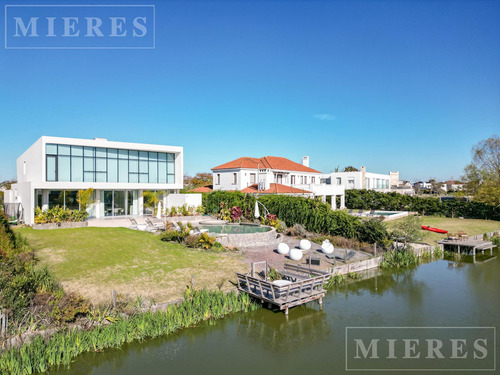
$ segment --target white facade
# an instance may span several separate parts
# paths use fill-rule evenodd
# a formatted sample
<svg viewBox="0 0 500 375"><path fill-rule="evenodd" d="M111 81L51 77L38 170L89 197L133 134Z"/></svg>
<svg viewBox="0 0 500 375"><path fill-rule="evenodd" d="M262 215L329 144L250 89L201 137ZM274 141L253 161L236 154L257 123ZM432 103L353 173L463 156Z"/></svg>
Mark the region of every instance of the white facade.
<svg viewBox="0 0 500 375"><path fill-rule="evenodd" d="M76 190L95 189L95 203L89 211L90 215L97 218L109 216L141 215L143 211L143 191L163 190L168 192L177 193L183 186L183 147L119 142L115 142L100 138L93 140L42 136L17 159L17 183L12 185L11 193L6 195L6 203L22 203L24 210L24 219L27 224L33 224L35 207L47 209L56 203L74 208Z"/></svg>
<svg viewBox="0 0 500 375"><path fill-rule="evenodd" d="M329 185L339 186L343 186L347 189L364 189L373 190L381 192L389 192L398 186L399 182L399 172L391 172L388 174L382 174L366 172L366 168L362 166L360 171L346 172L334 172L327 174L321 174L321 180L322 182Z"/></svg>
<svg viewBox="0 0 500 375"><path fill-rule="evenodd" d="M276 183L301 189L303 188L299 186L320 184L320 173L316 173L267 169L260 169L234 168L236 169L218 170L213 173L213 190L241 190L256 183L260 183L260 190L265 190L269 189L272 183Z"/></svg>
<svg viewBox="0 0 500 375"><path fill-rule="evenodd" d="M321 197L323 201L330 201L333 209L337 209L336 198L340 196L340 208L345 208L345 191L344 186L334 186L321 183L320 179L321 173L316 171L296 170L293 169L293 162L285 159L291 167L288 169L268 168L270 167L262 168L256 163L256 167L249 166L219 169L219 167L212 169L213 173L213 190L241 190L257 184L260 194L271 189L273 183L307 191L303 193L295 192L278 192L278 194L301 195L311 197ZM309 157L302 157L302 166L309 168Z"/></svg>

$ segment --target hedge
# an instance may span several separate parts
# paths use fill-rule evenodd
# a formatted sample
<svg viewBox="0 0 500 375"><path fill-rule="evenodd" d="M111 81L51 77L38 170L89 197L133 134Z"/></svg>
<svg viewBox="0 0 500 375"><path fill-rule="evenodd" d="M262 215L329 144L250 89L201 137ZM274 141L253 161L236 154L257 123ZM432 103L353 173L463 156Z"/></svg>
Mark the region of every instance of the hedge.
<svg viewBox="0 0 500 375"><path fill-rule="evenodd" d="M351 238L357 238L364 241L374 238L380 239L380 231L383 238L387 233L383 225L377 226L376 230L379 234L372 236L367 233L374 229L374 224L367 221L363 221L342 211L331 211L329 205L318 200L304 197L280 195L263 195L258 198L271 213L277 216L281 220L285 222L287 226L292 226L297 223L302 225L307 230L311 232ZM255 204L256 199L254 195L246 194L239 192L218 191L203 194L203 204L208 214L218 214L222 202L228 207L238 206L242 208L244 217L252 218L254 214ZM258 207L262 212L262 208Z"/></svg>
<svg viewBox="0 0 500 375"><path fill-rule="evenodd" d="M432 197L427 198L404 195L395 192L391 193L383 193L370 190L346 190L346 206L351 209L370 209L394 211L415 211L427 215L436 215L450 217L461 217L475 219L481 219L500 220L500 208L495 206L475 201L471 201L449 200L442 202L438 198Z"/></svg>

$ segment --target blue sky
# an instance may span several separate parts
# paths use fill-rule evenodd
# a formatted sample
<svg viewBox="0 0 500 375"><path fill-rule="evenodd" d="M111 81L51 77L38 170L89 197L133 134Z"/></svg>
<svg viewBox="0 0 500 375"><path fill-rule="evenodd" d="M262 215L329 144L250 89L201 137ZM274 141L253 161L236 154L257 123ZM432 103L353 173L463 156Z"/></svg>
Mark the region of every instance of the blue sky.
<svg viewBox="0 0 500 375"><path fill-rule="evenodd" d="M299 162L302 155L310 155L310 166L324 172L350 165L381 173L398 170L403 179L458 178L469 161L471 146L500 131L500 1L243 1L108 1L104 4L156 4L156 48L151 50L0 50L0 181L15 176L15 159L41 135L87 138L102 137L112 140L184 146L185 173L194 174L241 156L283 156ZM6 2L12 4L81 4L85 2L53 2Z"/></svg>

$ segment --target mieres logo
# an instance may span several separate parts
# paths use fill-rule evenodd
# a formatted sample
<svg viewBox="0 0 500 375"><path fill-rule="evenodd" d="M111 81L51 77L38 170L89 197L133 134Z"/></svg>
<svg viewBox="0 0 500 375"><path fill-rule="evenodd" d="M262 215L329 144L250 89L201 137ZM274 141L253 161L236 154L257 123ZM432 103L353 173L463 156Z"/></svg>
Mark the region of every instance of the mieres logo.
<svg viewBox="0 0 500 375"><path fill-rule="evenodd" d="M5 5L5 49L151 49L155 48L155 5Z"/></svg>
<svg viewBox="0 0 500 375"><path fill-rule="evenodd" d="M346 371L353 371L475 371L496 371L496 327L346 327Z"/></svg>

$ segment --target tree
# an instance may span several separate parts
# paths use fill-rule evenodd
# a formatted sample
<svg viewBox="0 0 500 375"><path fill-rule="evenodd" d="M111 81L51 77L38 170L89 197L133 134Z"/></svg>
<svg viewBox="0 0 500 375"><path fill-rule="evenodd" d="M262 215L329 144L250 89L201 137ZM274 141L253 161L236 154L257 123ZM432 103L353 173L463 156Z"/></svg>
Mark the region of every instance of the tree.
<svg viewBox="0 0 500 375"><path fill-rule="evenodd" d="M475 200L497 206L500 206L500 138L497 134L491 137L481 141L472 148L472 162L465 167L463 179L466 183L465 187L467 192L474 196Z"/></svg>
<svg viewBox="0 0 500 375"><path fill-rule="evenodd" d="M82 211L86 211L89 206L95 202L94 195L94 189L90 188L89 189L83 190L79 190L77 193L77 202L79 203L81 212Z"/></svg>
<svg viewBox="0 0 500 375"><path fill-rule="evenodd" d="M156 215L158 203L166 193L165 191L155 191L157 192L149 191L144 191L143 194L144 201L143 202L144 207L153 209L153 215Z"/></svg>
<svg viewBox="0 0 500 375"><path fill-rule="evenodd" d="M13 179L2 181L4 182L0 182L0 187L4 188L6 190L11 190L11 185L17 183L17 180L15 178L11 178Z"/></svg>
<svg viewBox="0 0 500 375"><path fill-rule="evenodd" d="M356 168L352 166L348 166L344 168L343 172L357 172L360 171Z"/></svg>
<svg viewBox="0 0 500 375"><path fill-rule="evenodd" d="M394 240L398 242L403 242L403 248L406 248L408 242L416 242L422 240L423 236L422 230L421 228L422 222L421 218L412 215L399 220L391 234Z"/></svg>
<svg viewBox="0 0 500 375"><path fill-rule="evenodd" d="M189 189L211 185L213 182L213 175L210 173L198 173L193 177L186 175L184 177L184 184L185 188L191 188Z"/></svg>

